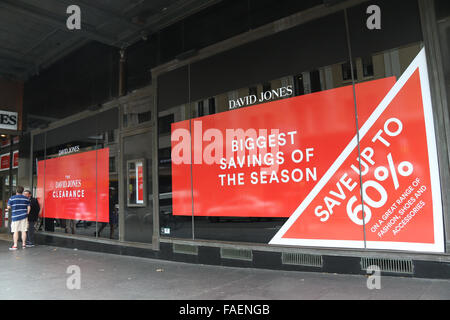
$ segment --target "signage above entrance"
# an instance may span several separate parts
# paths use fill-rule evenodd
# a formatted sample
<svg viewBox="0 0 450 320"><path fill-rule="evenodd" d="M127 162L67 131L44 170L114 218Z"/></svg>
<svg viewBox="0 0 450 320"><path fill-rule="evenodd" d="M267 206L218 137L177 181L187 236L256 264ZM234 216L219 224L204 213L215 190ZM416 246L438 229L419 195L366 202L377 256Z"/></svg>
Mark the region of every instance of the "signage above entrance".
<svg viewBox="0 0 450 320"><path fill-rule="evenodd" d="M79 145L75 145L77 146L61 149L58 152L58 156L66 155L71 153L75 153L80 151L80 147Z"/></svg>
<svg viewBox="0 0 450 320"><path fill-rule="evenodd" d="M256 103L261 103L281 98L285 98L293 95L293 85L288 85L290 86L281 87L277 89L270 90L262 92L260 95L250 95L240 98L233 100L229 100L229 108L230 110L242 107L249 105L252 105Z"/></svg>
<svg viewBox="0 0 450 320"><path fill-rule="evenodd" d="M15 130L17 130L18 120L18 114L17 112L13 112L0 110L0 129Z"/></svg>

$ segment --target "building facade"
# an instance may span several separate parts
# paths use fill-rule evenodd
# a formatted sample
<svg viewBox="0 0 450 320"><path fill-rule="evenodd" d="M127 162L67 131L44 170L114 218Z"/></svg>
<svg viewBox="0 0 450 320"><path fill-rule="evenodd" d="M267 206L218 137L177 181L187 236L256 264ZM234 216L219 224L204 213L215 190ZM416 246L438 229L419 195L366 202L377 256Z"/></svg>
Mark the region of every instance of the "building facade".
<svg viewBox="0 0 450 320"><path fill-rule="evenodd" d="M372 258L388 272L421 276L449 276L449 121L447 95L449 91L447 31L450 11L445 1L380 1L306 2L286 9L273 3L242 7L242 1L223 1L160 32L157 37L128 48L122 57L106 47L96 49L107 58L95 67L87 60L78 63L90 85L81 78L70 80L70 57L25 84L24 113L55 114L55 120L22 136L18 182L33 189L43 208L39 240L45 243L110 252L203 263L336 272L363 273ZM89 89L79 96L73 93L79 85Z"/></svg>

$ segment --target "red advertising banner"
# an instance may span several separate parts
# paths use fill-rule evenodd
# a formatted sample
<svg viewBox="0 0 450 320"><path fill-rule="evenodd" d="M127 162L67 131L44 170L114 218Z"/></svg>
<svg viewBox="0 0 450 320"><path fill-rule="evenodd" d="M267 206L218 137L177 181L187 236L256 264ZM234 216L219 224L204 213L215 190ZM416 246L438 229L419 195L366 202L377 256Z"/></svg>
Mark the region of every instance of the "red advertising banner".
<svg viewBox="0 0 450 320"><path fill-rule="evenodd" d="M5 154L0 156L0 170L5 170L9 169L10 165L10 156L9 154Z"/></svg>
<svg viewBox="0 0 450 320"><path fill-rule="evenodd" d="M289 217L298 205L297 201L306 197L316 183L325 173L356 133L353 90L351 86L229 111L193 120L191 130L193 145L192 165L194 204L195 216ZM183 121L172 125L172 159L173 211L175 215L191 215L192 207L189 121ZM368 102L373 109L384 97L395 82L394 77L358 85L358 103L362 104ZM367 119L370 112L364 112L360 118Z"/></svg>
<svg viewBox="0 0 450 320"><path fill-rule="evenodd" d="M423 49L400 79L389 78L356 84L354 95L352 86L261 104L192 120L172 124L172 161L173 211L175 215L191 215L204 216L286 217L287 221L271 240L271 244L310 246L373 248L444 252L443 226L437 158L425 53ZM354 97L356 97L359 131L356 132Z"/></svg>
<svg viewBox="0 0 450 320"><path fill-rule="evenodd" d="M136 203L140 204L144 203L144 199L143 180L143 166L142 162L136 164L136 168L137 174L136 173L137 179L137 196Z"/></svg>
<svg viewBox="0 0 450 320"><path fill-rule="evenodd" d="M0 171L9 170L10 164L10 155L11 154L8 153L0 155ZM19 152L18 150L13 152L13 169L14 169L18 168L19 162Z"/></svg>
<svg viewBox="0 0 450 320"><path fill-rule="evenodd" d="M275 244L357 247L439 252L444 252L443 225L439 176L432 109L425 53L423 49L409 67L363 124L359 132L361 160L358 166L358 154L356 137L349 143L323 177L300 204L270 243ZM362 183L362 200L360 188L351 183L361 177ZM364 230L363 242L357 235L360 230ZM357 88L356 95L361 94Z"/></svg>
<svg viewBox="0 0 450 320"><path fill-rule="evenodd" d="M90 221L109 222L109 148L70 155L37 162L38 163L37 198L43 208L42 216L48 218L54 218L80 220Z"/></svg>

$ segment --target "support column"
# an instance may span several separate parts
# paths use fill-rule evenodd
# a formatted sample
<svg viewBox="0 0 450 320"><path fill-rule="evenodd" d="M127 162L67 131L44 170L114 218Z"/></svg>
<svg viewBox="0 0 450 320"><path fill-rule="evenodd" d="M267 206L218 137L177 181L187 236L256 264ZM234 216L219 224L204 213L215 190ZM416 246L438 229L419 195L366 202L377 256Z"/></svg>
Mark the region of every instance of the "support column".
<svg viewBox="0 0 450 320"><path fill-rule="evenodd" d="M120 53L119 70L119 89L118 87L119 93L119 97L124 96L126 93L126 50L127 49L123 48L118 52Z"/></svg>
<svg viewBox="0 0 450 320"><path fill-rule="evenodd" d="M152 195L153 199L152 203L153 213L153 229L152 246L153 250L160 250L160 235L159 212L159 169L158 171L159 163L159 157L158 153L159 149L158 122L158 107L157 90L158 82L156 77L152 77L153 101L151 110L152 136Z"/></svg>
<svg viewBox="0 0 450 320"><path fill-rule="evenodd" d="M427 0L418 0L425 46L427 57L431 95L433 107L433 115L435 126L440 177L442 202L444 217L444 221L446 245L446 252L450 252L450 161L449 163L450 155L449 151L450 141L450 123L447 97L445 87L445 78L443 70L443 63L435 13L435 2Z"/></svg>

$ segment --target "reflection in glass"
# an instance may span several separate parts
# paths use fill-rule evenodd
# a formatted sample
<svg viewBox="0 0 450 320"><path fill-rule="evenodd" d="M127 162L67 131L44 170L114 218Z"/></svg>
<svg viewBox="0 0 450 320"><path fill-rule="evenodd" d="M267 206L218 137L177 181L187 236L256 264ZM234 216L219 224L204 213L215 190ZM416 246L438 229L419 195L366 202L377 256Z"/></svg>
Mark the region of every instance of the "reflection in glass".
<svg viewBox="0 0 450 320"><path fill-rule="evenodd" d="M133 160L127 162L127 206L146 206L144 194L146 189L144 175L145 177L145 165L144 160Z"/></svg>

